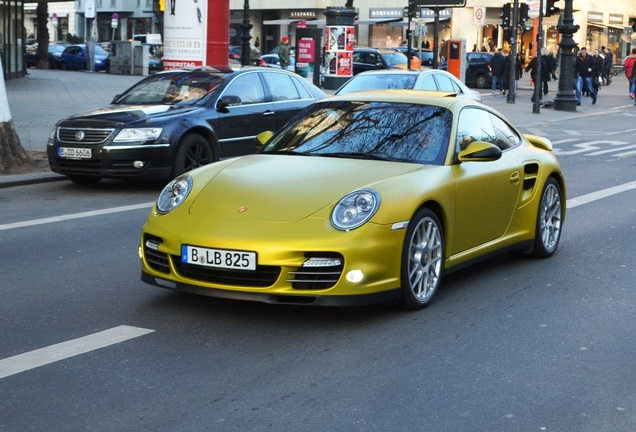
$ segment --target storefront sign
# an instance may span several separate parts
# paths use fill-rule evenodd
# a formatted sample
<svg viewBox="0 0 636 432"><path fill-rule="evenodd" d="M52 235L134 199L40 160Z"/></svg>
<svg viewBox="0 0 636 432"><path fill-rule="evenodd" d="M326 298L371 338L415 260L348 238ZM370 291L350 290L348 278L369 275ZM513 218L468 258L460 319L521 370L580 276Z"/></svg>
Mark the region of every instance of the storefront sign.
<svg viewBox="0 0 636 432"><path fill-rule="evenodd" d="M174 0L168 1L168 7L164 13L164 70L195 66L205 65L207 24L207 8L208 2L178 2Z"/></svg>
<svg viewBox="0 0 636 432"><path fill-rule="evenodd" d="M620 25L618 26L623 26L623 15L617 14L609 14L609 24Z"/></svg>
<svg viewBox="0 0 636 432"><path fill-rule="evenodd" d="M600 12L594 12L590 11L589 13L588 11L588 16L587 20L588 22L597 23L603 23L604 17L604 13Z"/></svg>

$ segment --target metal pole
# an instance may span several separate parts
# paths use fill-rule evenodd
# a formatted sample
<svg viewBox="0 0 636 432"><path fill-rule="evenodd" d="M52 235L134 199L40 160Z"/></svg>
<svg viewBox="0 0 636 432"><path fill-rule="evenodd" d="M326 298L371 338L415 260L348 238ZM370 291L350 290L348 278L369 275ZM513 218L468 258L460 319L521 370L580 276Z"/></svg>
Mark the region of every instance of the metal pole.
<svg viewBox="0 0 636 432"><path fill-rule="evenodd" d="M540 113L540 109L542 93L541 64L542 60L541 55L541 50L543 46L543 32L542 28L543 8L543 0L540 0L539 7L538 30L537 34L536 65L535 83L533 109L533 113L538 114Z"/></svg>
<svg viewBox="0 0 636 432"><path fill-rule="evenodd" d="M509 57L508 86L507 103L515 104L515 78L517 50L517 30L518 22L519 0L514 0L513 7L513 20L510 38L511 50Z"/></svg>
<svg viewBox="0 0 636 432"><path fill-rule="evenodd" d="M564 11L559 20L558 30L561 35L561 39L559 44L560 50L559 82L558 89L554 102L554 109L565 111L576 111L576 105L577 101L574 86L573 74L574 72L574 57L573 50L576 46L572 36L575 33L579 30L579 25L574 25L573 8L573 0L565 0L565 6Z"/></svg>
<svg viewBox="0 0 636 432"><path fill-rule="evenodd" d="M439 45L438 47L439 41L439 14L440 8L435 7L431 9L433 9L434 13L434 42L433 65L433 69L438 69L439 59Z"/></svg>
<svg viewBox="0 0 636 432"><path fill-rule="evenodd" d="M243 13L243 21L240 27L242 29L242 33L241 38L242 42L241 65L246 66L250 65L250 44L249 42L251 38L250 31L253 26L250 22L249 17L249 0L245 0L244 4Z"/></svg>

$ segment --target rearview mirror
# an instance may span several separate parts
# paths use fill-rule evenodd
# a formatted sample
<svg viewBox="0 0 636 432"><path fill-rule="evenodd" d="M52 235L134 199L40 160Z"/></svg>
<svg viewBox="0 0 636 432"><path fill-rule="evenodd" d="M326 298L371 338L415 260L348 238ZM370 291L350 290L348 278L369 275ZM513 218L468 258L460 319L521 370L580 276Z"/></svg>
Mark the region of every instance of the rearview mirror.
<svg viewBox="0 0 636 432"><path fill-rule="evenodd" d="M260 147L259 148L263 146L271 139L274 134L274 133L270 131L266 131L258 134L255 139L255 143L256 147Z"/></svg>
<svg viewBox="0 0 636 432"><path fill-rule="evenodd" d="M217 103L216 109L224 109L228 107L229 106L234 106L239 105L241 104L241 100L239 96L231 95L226 95L221 98Z"/></svg>

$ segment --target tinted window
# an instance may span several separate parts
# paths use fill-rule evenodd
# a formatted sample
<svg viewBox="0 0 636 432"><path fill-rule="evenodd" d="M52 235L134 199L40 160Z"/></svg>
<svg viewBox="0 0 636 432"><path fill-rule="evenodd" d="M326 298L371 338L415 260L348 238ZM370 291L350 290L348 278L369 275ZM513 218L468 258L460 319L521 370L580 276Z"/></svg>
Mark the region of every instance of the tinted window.
<svg viewBox="0 0 636 432"><path fill-rule="evenodd" d="M273 73L263 73L263 76L271 94L271 101L294 100L299 99L299 95L296 88L293 83L291 77L283 74Z"/></svg>
<svg viewBox="0 0 636 432"><path fill-rule="evenodd" d="M305 116L287 127L263 148L264 153L278 153L309 154L319 156L364 158L443 165L448 146L453 117L451 112L441 107L410 104L375 102L329 102L315 105Z"/></svg>
<svg viewBox="0 0 636 432"><path fill-rule="evenodd" d="M239 76L230 83L224 93L226 95L238 96L241 100L241 104L248 104L261 103L265 101L265 95L260 78L257 73L247 73Z"/></svg>
<svg viewBox="0 0 636 432"><path fill-rule="evenodd" d="M491 114L492 121L495 132L495 139L493 143L499 147L503 150L517 146L521 141L519 135L506 123L500 118Z"/></svg>

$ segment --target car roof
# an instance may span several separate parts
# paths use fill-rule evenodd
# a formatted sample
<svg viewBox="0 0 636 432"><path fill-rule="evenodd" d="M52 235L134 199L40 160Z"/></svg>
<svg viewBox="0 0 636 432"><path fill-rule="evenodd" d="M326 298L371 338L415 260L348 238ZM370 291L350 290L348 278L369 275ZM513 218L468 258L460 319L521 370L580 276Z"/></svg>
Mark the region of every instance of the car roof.
<svg viewBox="0 0 636 432"><path fill-rule="evenodd" d="M435 105L449 109L454 106L460 105L461 106L474 105L485 106L477 102L463 98L457 98L457 93L451 92L432 91L405 89L394 89L388 90L385 89L381 90L369 90L352 92L341 95L334 95L322 101L349 101L406 103L426 105Z"/></svg>

